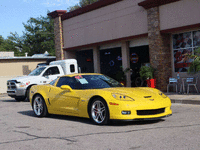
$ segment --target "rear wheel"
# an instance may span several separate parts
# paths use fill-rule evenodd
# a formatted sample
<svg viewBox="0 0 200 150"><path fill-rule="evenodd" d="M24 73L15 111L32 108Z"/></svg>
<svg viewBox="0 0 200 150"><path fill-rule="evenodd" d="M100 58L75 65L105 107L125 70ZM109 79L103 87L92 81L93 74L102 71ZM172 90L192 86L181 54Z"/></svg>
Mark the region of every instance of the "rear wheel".
<svg viewBox="0 0 200 150"><path fill-rule="evenodd" d="M38 117L43 117L48 115L47 107L43 98L41 95L36 95L33 99L33 108L34 114Z"/></svg>
<svg viewBox="0 0 200 150"><path fill-rule="evenodd" d="M109 113L107 105L105 101L99 98L98 98L94 100L91 105L90 110L90 117L94 123L100 125L107 124L109 119Z"/></svg>

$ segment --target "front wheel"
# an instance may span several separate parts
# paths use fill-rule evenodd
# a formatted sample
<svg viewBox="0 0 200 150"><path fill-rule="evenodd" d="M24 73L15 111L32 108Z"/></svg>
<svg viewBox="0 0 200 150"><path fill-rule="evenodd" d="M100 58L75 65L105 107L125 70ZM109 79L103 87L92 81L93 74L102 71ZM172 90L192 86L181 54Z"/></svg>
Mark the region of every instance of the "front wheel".
<svg viewBox="0 0 200 150"><path fill-rule="evenodd" d="M43 117L48 115L47 107L43 98L41 95L36 95L33 99L33 108L34 114L38 117Z"/></svg>
<svg viewBox="0 0 200 150"><path fill-rule="evenodd" d="M107 105L105 101L99 98L98 98L94 100L91 105L90 112L90 117L94 123L100 125L107 124L109 119L109 113Z"/></svg>

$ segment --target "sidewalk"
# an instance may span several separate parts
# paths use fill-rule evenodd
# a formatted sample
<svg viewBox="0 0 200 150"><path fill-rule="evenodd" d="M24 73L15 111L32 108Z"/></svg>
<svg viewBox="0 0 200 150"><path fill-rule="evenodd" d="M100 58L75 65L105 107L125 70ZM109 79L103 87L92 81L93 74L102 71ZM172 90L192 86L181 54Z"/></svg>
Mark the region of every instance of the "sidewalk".
<svg viewBox="0 0 200 150"><path fill-rule="evenodd" d="M169 92L171 93L163 93L166 95L170 98L172 103L176 103L187 104L191 104L200 105L200 93L193 93L185 94L173 93Z"/></svg>
<svg viewBox="0 0 200 150"><path fill-rule="evenodd" d="M163 93L166 95L170 98L172 103L188 104L191 104L200 105L200 93L196 94L198 93L183 94L175 93L171 93L172 92L168 93ZM0 93L0 97L7 97L9 96L5 93Z"/></svg>

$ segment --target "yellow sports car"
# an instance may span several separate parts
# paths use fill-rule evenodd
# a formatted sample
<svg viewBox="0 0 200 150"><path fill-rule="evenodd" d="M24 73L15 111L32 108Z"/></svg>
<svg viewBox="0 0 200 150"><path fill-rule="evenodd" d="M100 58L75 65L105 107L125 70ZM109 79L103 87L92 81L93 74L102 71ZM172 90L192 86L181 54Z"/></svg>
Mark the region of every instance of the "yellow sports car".
<svg viewBox="0 0 200 150"><path fill-rule="evenodd" d="M169 98L160 91L156 89L146 87L142 87L134 88L125 87L118 82L111 78L107 76L101 74L93 73L88 74L75 74L63 76L53 81L47 85L36 85L31 87L30 92L30 102L32 106L34 112L36 116L41 117L51 114L69 115L74 116L90 118L95 123L100 125L108 123L109 120L120 120L157 119L169 116L172 114L171 106L171 102Z"/></svg>

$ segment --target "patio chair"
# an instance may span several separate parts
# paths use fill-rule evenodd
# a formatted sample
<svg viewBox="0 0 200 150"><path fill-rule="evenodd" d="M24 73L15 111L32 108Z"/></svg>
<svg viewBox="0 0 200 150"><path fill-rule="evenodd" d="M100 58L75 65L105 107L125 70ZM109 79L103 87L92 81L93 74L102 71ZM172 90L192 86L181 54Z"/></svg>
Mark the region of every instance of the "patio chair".
<svg viewBox="0 0 200 150"><path fill-rule="evenodd" d="M176 86L176 94L177 92L177 79L175 78L169 78L169 84L167 86L167 94L169 91L169 87L171 86L175 87L173 86Z"/></svg>
<svg viewBox="0 0 200 150"><path fill-rule="evenodd" d="M188 78L186 79L187 89L187 95L189 92L189 88L190 86L194 86L198 94L199 92L197 87L198 77L195 78L191 77L192 78Z"/></svg>

